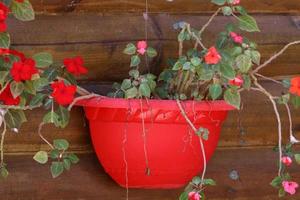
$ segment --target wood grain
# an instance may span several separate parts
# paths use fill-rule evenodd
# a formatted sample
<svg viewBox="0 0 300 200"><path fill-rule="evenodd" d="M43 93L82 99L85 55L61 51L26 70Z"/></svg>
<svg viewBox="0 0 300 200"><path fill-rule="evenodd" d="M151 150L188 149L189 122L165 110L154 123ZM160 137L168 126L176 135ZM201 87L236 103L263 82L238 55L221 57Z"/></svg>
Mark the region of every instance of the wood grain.
<svg viewBox="0 0 300 200"><path fill-rule="evenodd" d="M52 179L49 171L50 165L41 165L34 162L31 156L11 156L7 157L7 161L10 172L10 176L4 181L0 181L0 191L1 199L6 200L39 200L43 199L52 200L105 200L126 199L126 190L120 187L105 173L94 154L84 154L79 156L80 162L58 178ZM226 199L235 200L263 200L278 199L277 194L277 190L272 188L269 184L276 174L276 162L277 154L270 149L265 148L263 149L245 149L217 150L209 163L208 169L207 178L212 178L216 180L218 186L206 188L207 199L212 200L222 200ZM171 190L147 190L135 189L129 191L129 200L176 200L183 189ZM294 165L289 170L295 181L300 180L299 170L299 166ZM233 170L237 170L240 179L236 181L229 179L229 173ZM299 193L287 199L296 200L300 198Z"/></svg>
<svg viewBox="0 0 300 200"><path fill-rule="evenodd" d="M242 95L244 109L241 115L241 124L243 129L242 133L238 122L239 116L237 111L231 111L226 121L223 126L221 137L219 143L219 147L225 148L240 147L248 147L253 148L259 146L275 146L277 142L277 124L273 109L267 98L260 94L255 92L244 92ZM68 127L64 129L58 129L51 126L43 128L43 135L51 141L58 138L65 138L69 140L71 144L71 150L79 152L89 152L92 150L91 143L89 138L88 123L85 122L84 115L80 108L75 108L72 112L71 117L71 121ZM43 110L35 110L35 111L28 113L29 122L24 124L20 131L20 134L11 133L7 134L5 150L6 153L15 154L26 154L46 148L46 147L37 135L37 127L44 114ZM294 110L293 108L292 112L294 123L294 129L296 136L300 137L300 131L299 127L300 123L300 110ZM280 107L280 113L282 114L283 130L285 142L288 138L288 121L286 112L284 107ZM278 86L267 82L263 85L274 94L279 94L283 91ZM92 89L98 92L108 90L107 86L103 87L98 85L93 85Z"/></svg>
<svg viewBox="0 0 300 200"><path fill-rule="evenodd" d="M37 13L42 14L57 14L70 12L89 13L109 14L130 13L143 13L145 10L145 0L86 0L82 1L78 0L31 0ZM209 0L176 0L172 1L160 0L148 0L149 10L150 12L169 13L210 13L215 11L217 7L212 4ZM300 12L300 5L298 0L291 0L287 1L277 0L243 0L242 5L246 7L251 13L291 13L295 14Z"/></svg>

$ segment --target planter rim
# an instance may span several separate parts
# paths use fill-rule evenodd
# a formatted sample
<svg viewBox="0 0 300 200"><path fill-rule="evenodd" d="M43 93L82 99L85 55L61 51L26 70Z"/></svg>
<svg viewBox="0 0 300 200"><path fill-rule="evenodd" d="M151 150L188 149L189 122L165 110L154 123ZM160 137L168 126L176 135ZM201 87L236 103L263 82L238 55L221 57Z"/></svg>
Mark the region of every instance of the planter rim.
<svg viewBox="0 0 300 200"><path fill-rule="evenodd" d="M150 99L148 100L132 99L114 98L104 97L95 97L90 99L82 100L76 103L77 106L89 107L100 108L119 108L123 109L136 108L141 108L141 100L145 110L152 107L158 109L179 110L178 106L175 100L164 100ZM228 104L223 100L207 101L202 101L189 100L185 101L181 101L183 106L188 110L215 111L225 111L233 110L237 109Z"/></svg>

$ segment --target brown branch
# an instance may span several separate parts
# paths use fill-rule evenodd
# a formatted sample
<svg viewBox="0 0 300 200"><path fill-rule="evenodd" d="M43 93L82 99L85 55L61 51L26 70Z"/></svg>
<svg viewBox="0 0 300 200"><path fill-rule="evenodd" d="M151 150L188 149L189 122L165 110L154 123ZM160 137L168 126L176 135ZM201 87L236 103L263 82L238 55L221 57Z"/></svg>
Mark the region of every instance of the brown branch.
<svg viewBox="0 0 300 200"><path fill-rule="evenodd" d="M91 93L89 94L84 96L80 96L74 99L72 103L69 105L68 110L70 111L75 104L79 101L81 100L88 99L95 97L102 97L102 96L97 94Z"/></svg>
<svg viewBox="0 0 300 200"><path fill-rule="evenodd" d="M51 149L54 149L54 147L42 134L42 129L45 124L43 121L42 123L40 123L38 130L39 137L47 144L49 145Z"/></svg>
<svg viewBox="0 0 300 200"><path fill-rule="evenodd" d="M290 43L285 46L277 53L271 57L266 61L255 69L253 72L254 73L256 73L263 68L269 64L278 57L286 51L290 46L300 44L300 39L299 41L295 41Z"/></svg>

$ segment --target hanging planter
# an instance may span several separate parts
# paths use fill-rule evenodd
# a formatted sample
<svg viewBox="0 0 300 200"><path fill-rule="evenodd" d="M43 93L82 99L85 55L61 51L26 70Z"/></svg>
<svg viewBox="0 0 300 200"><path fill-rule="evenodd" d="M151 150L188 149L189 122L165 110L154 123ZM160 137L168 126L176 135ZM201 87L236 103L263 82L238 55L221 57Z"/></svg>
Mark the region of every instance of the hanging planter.
<svg viewBox="0 0 300 200"><path fill-rule="evenodd" d="M182 115L176 101L168 100L133 100L106 98L98 97L78 103L83 106L87 117L89 121L91 136L95 151L106 172L120 185L124 187L135 188L174 188L181 187L188 183L193 177L200 173L203 168L203 157L201 154L199 140L197 136L191 129ZM203 102L189 101L182 104L188 116L196 126L202 127L202 131L203 137L207 139L204 143L206 159L209 160L215 150L219 139L221 127L223 122L226 118L228 110L232 110L234 108L223 101Z"/></svg>

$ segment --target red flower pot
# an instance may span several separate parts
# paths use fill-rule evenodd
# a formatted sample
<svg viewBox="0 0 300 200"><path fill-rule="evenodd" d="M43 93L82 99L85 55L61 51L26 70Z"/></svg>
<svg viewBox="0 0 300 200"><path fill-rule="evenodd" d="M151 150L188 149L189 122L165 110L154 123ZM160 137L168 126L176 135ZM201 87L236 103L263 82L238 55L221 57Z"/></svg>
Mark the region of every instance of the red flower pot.
<svg viewBox="0 0 300 200"><path fill-rule="evenodd" d="M201 172L203 165L203 159L200 148L199 139L197 135L192 131L180 112L176 101L168 100L134 100L103 98L94 98L80 102L84 109L89 122L92 140L96 153L106 172L120 185L124 187L135 188L174 188L181 187L188 183L194 176ZM206 102L186 101L182 103L188 116L197 128L204 127L209 130L209 139L204 142L207 160L210 159L217 145L220 133L221 126L227 115L228 110L234 109L223 101Z"/></svg>

